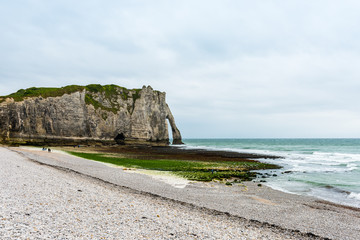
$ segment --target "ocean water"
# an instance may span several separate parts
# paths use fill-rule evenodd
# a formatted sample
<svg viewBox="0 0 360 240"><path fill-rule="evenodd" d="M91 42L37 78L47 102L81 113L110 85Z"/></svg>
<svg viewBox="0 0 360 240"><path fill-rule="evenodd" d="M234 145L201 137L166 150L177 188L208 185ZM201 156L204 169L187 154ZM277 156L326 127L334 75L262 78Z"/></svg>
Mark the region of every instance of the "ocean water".
<svg viewBox="0 0 360 240"><path fill-rule="evenodd" d="M337 203L356 207L360 207L360 139L184 139L185 148L200 148L244 152L273 155L279 156L284 158L271 160L267 159L261 159L260 161L277 164L284 168L270 172L272 177L266 178L266 185L278 190L290 193L313 196L322 199ZM290 171L290 173L283 173L286 171Z"/></svg>

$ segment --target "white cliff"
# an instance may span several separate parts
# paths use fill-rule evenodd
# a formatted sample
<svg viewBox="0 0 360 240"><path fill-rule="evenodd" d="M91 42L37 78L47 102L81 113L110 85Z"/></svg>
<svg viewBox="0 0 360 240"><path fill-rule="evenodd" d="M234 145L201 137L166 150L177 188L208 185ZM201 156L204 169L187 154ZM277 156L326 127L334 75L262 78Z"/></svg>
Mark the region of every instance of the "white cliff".
<svg viewBox="0 0 360 240"><path fill-rule="evenodd" d="M8 143L49 144L81 144L85 143L122 144L139 144L165 145L169 144L168 120L172 129L173 144L181 144L181 135L176 126L174 118L165 100L165 93L153 90L150 86L131 90L114 85L103 86L99 85L77 86L73 85L61 88L33 88L22 90L4 97L0 97L0 142Z"/></svg>

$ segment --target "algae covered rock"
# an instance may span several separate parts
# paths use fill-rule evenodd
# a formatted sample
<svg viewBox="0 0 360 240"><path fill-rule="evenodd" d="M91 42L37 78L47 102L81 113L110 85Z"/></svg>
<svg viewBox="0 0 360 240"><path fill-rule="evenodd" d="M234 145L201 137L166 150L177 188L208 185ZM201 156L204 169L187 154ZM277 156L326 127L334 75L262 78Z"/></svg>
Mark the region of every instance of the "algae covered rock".
<svg viewBox="0 0 360 240"><path fill-rule="evenodd" d="M94 143L109 144L140 144L163 145L169 144L168 120L172 129L173 139L173 144L182 144L181 135L176 126L174 118L165 100L166 93L153 90L150 86L139 89L128 89L114 85L94 85L81 86L73 85L60 88L36 88L22 89L15 93L0 98L0 142L6 143L29 144L90 144Z"/></svg>

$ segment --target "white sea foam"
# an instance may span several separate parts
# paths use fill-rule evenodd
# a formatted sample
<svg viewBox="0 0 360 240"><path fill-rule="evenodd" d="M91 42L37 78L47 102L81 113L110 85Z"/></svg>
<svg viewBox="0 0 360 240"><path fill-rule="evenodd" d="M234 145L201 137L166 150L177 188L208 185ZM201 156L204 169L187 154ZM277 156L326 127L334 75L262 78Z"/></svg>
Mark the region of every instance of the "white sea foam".
<svg viewBox="0 0 360 240"><path fill-rule="evenodd" d="M360 144L360 139L227 139L213 139L203 140L200 139L189 142L193 146L184 146L188 149L224 150L245 153L272 155L283 157L278 159L258 159L258 160L279 165L284 168L275 171L277 176L273 176L266 179L266 185L278 190L292 193L316 196L334 202L360 207L360 197L358 180L360 171L360 150L358 147ZM280 174L290 170L290 174Z"/></svg>
<svg viewBox="0 0 360 240"><path fill-rule="evenodd" d="M360 201L360 193L357 193L351 192L348 197L348 198L355 199Z"/></svg>
<svg viewBox="0 0 360 240"><path fill-rule="evenodd" d="M259 159L264 161L282 165L282 166L286 167L286 170L302 172L346 172L358 169L360 165L360 154L341 153L331 152L325 152L315 151L309 154L309 152L305 153L276 151L267 150L251 149L232 148L215 146L193 146L185 145L181 148L190 149L200 149L211 150L230 151L244 153L270 155L278 156L284 159Z"/></svg>

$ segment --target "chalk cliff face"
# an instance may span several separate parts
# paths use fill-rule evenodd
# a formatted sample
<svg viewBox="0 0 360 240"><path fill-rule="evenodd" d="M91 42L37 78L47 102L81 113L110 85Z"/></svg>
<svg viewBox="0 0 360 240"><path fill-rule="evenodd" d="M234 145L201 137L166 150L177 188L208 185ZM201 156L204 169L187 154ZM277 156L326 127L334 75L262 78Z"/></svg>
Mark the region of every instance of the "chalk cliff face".
<svg viewBox="0 0 360 240"><path fill-rule="evenodd" d="M79 86L73 85L62 88L33 88L22 90L5 97L0 97L0 142L9 143L58 144L89 144L96 143L115 144L138 144L165 145L169 144L168 120L172 129L173 144L181 144L181 135L175 124L174 118L165 100L165 93L153 90L150 86L131 90L113 85L97 85Z"/></svg>

